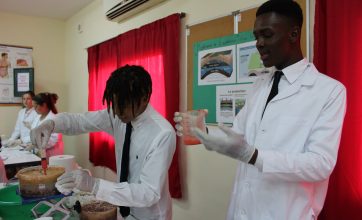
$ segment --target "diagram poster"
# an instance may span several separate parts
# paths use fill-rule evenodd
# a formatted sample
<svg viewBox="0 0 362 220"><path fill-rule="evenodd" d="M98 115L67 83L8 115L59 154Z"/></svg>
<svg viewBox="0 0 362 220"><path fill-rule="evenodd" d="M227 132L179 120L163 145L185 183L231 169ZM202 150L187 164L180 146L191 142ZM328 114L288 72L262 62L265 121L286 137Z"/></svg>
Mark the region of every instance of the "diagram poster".
<svg viewBox="0 0 362 220"><path fill-rule="evenodd" d="M228 46L215 48L207 50L199 51L199 57L198 61L199 65L198 72L198 85L226 84L235 83L236 81L236 64L235 45L231 45L233 46Z"/></svg>
<svg viewBox="0 0 362 220"><path fill-rule="evenodd" d="M21 97L16 97L14 94L14 69L27 68L33 68L32 53L33 49L28 47L21 47L4 45L0 45L0 103L21 103ZM24 86L22 89L26 89Z"/></svg>
<svg viewBox="0 0 362 220"><path fill-rule="evenodd" d="M216 91L216 121L219 123L232 123L235 117L244 106L245 104L246 98L250 89L253 84L249 83L247 84L226 85L224 86L217 86Z"/></svg>
<svg viewBox="0 0 362 220"><path fill-rule="evenodd" d="M206 118L206 123L216 123L216 106L215 102L216 98L216 88L219 86L233 85L237 84L237 70L238 66L237 55L237 45L248 42L255 41L255 39L252 32L249 31L218 38L210 39L205 41L195 42L193 45L193 63L192 94L192 109L208 109L209 112ZM239 84L250 83L252 82L242 82ZM228 113L224 112L225 118Z"/></svg>
<svg viewBox="0 0 362 220"><path fill-rule="evenodd" d="M237 45L237 64L238 68L237 75L237 83L254 81L256 77L260 76L264 74L270 73L270 68L265 68L260 57L260 55L256 47L256 41L250 41L252 42L248 42L242 43Z"/></svg>

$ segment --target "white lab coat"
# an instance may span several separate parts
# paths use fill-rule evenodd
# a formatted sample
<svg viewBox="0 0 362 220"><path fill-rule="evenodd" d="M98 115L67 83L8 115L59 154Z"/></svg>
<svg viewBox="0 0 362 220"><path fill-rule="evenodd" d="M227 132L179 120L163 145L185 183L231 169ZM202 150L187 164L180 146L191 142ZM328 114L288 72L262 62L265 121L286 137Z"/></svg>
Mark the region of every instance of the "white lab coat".
<svg viewBox="0 0 362 220"><path fill-rule="evenodd" d="M0 155L0 183L6 183L7 181L7 179L5 167L2 157Z"/></svg>
<svg viewBox="0 0 362 220"><path fill-rule="evenodd" d="M19 138L21 139L22 143L31 143L30 136L30 128L25 125L25 124L29 124L27 125L31 126L34 120L38 115L34 108L32 108L27 111L26 112L26 108L24 108L19 111L16 123L14 130L9 139L10 140L15 140Z"/></svg>
<svg viewBox="0 0 362 220"><path fill-rule="evenodd" d="M238 168L228 213L227 220L307 220L316 219L323 206L327 190L329 177L334 167L336 162L346 105L346 90L341 83L318 72L313 64L303 60L283 70L287 80L284 87L274 99L269 102L262 118L262 114L271 85L272 73L264 76L256 81L253 89L247 99L245 106L235 119L233 129L239 133L243 133L248 143L256 147L260 152L255 166L240 162Z"/></svg>
<svg viewBox="0 0 362 220"><path fill-rule="evenodd" d="M131 138L129 166L129 175L128 182L117 183L108 181L101 179L96 198L120 206L129 206L131 215L128 219L155 220L170 220L172 217L172 201L169 193L168 176L168 170L172 160L176 145L176 136L173 128L166 119L165 119L149 105L145 111L135 119L131 123L133 127ZM70 135L74 135L94 131L105 131L114 137L117 168L117 178L119 181L120 176L122 152L126 127L126 124L119 120L118 117L113 117L113 113L108 113L106 109L101 111L89 112L82 114L59 113L54 120L55 122L55 127L54 131Z"/></svg>
<svg viewBox="0 0 362 220"><path fill-rule="evenodd" d="M48 160L50 156L62 155L64 151L64 145L62 139L62 135L58 133L52 133L46 146L46 156ZM52 119L55 117L55 114L51 111L50 110L46 117L42 120L40 120L41 115L38 115L34 120L32 124L32 129L42 124L45 120Z"/></svg>

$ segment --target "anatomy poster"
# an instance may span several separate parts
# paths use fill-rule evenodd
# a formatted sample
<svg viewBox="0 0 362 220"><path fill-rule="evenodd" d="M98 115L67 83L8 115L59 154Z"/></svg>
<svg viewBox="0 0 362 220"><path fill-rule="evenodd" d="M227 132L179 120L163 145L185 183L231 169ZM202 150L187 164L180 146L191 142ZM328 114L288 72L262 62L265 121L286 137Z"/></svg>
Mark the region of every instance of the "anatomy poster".
<svg viewBox="0 0 362 220"><path fill-rule="evenodd" d="M14 69L29 68L33 67L32 57L32 53L33 49L28 47L21 47L5 45L0 45L0 103L21 103L21 97L16 97L14 94Z"/></svg>

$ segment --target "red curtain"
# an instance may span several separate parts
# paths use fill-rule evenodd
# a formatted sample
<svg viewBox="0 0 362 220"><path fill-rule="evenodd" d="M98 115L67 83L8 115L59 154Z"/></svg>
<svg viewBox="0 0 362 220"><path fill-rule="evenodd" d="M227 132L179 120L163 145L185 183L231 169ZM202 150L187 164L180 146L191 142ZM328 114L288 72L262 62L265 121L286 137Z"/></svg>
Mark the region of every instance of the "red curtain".
<svg viewBox="0 0 362 220"><path fill-rule="evenodd" d="M331 176L326 201L323 210L319 217L320 220L362 219L362 109L362 67L361 63L362 59L362 44L360 43L362 38L362 0L356 0L340 1L338 0L316 0L315 25L314 29L315 39L314 52L314 63L320 71L342 82L347 87L347 109L337 163L334 171Z"/></svg>
<svg viewBox="0 0 362 220"><path fill-rule="evenodd" d="M173 113L179 109L179 68L180 52L179 48L180 38L180 14L175 14L146 25L140 28L132 30L100 44L88 48L89 88L89 110L92 111L106 108L102 104L102 97L106 81L113 70L126 64L142 65L150 74L153 84L153 90L150 102L154 108L164 116L169 122L173 124ZM116 171L113 139L108 135L103 132L90 133L90 161L96 166L106 166ZM171 195L175 198L181 198L181 192L179 171L178 148L177 148L169 171L170 191Z"/></svg>

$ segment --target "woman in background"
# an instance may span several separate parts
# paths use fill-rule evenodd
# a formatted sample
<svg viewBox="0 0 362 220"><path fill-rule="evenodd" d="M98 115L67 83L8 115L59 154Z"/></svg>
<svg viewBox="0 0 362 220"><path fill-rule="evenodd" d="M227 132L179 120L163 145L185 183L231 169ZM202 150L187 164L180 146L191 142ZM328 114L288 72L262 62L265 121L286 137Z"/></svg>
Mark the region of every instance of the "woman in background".
<svg viewBox="0 0 362 220"><path fill-rule="evenodd" d="M48 119L53 119L55 115L58 112L55 105L58 98L57 94L53 93L40 93L33 97L33 105L37 113L39 114L35 119L32 124L31 128L34 128L38 126L44 121ZM52 133L48 143L46 147L46 151L47 159L51 156L63 154L63 144L61 134L57 133Z"/></svg>
<svg viewBox="0 0 362 220"><path fill-rule="evenodd" d="M6 173L2 157L0 155L0 183L6 183L7 181Z"/></svg>
<svg viewBox="0 0 362 220"><path fill-rule="evenodd" d="M26 145L31 143L30 136L30 132L31 126L34 120L38 115L34 108L33 107L32 100L35 95L33 91L26 91L22 96L23 109L19 111L16 123L14 130L9 139L6 143L7 146L16 146L22 144Z"/></svg>

